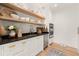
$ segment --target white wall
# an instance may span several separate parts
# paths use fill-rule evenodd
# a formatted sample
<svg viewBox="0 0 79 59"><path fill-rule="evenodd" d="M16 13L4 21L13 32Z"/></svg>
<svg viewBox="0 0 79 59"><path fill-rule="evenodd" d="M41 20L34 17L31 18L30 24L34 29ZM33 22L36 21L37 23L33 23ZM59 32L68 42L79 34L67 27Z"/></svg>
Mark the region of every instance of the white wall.
<svg viewBox="0 0 79 59"><path fill-rule="evenodd" d="M65 7L60 10L57 10L56 13L54 12L55 13L54 20L55 22L54 22L54 28L56 29L54 30L55 32L54 32L54 41L61 44L68 45L68 46L74 47L79 49L79 43L78 42L79 42L78 33L77 33L77 30L79 26L79 8L78 7L77 8L73 7L73 8L65 8ZM65 9L64 9L65 8Z"/></svg>

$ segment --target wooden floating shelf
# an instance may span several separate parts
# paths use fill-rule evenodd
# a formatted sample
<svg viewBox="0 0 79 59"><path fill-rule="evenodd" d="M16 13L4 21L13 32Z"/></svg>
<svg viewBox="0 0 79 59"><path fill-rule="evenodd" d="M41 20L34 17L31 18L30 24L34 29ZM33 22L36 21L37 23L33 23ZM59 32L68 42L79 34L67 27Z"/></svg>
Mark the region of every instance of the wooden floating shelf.
<svg viewBox="0 0 79 59"><path fill-rule="evenodd" d="M46 19L43 17L45 16L40 15L37 13L33 12L33 11L26 8L20 7L20 6L9 3L1 3L1 5L3 5L9 8L22 13L34 16L41 19L42 20Z"/></svg>
<svg viewBox="0 0 79 59"><path fill-rule="evenodd" d="M37 25L43 25L45 24L41 24L29 22L21 20L8 17L6 17L0 16L0 20L7 21L16 22L21 23L25 23Z"/></svg>

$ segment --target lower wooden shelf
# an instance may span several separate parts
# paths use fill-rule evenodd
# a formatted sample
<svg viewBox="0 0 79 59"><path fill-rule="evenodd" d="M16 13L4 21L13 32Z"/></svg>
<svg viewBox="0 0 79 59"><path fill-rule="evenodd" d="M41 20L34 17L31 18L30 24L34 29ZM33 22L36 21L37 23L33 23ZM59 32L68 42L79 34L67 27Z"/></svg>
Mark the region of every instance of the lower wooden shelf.
<svg viewBox="0 0 79 59"><path fill-rule="evenodd" d="M37 25L43 25L45 24L40 24L27 21L25 21L21 20L8 17L6 17L0 16L0 20L7 21L15 22L24 23L32 24Z"/></svg>

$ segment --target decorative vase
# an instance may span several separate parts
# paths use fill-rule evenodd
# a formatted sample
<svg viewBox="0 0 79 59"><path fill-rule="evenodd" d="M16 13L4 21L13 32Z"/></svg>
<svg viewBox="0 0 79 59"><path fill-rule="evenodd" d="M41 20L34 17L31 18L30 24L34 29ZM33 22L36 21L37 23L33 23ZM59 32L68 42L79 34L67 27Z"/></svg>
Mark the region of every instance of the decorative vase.
<svg viewBox="0 0 79 59"><path fill-rule="evenodd" d="M13 38L14 36L15 38L16 34L14 30L11 30L9 34L9 36Z"/></svg>

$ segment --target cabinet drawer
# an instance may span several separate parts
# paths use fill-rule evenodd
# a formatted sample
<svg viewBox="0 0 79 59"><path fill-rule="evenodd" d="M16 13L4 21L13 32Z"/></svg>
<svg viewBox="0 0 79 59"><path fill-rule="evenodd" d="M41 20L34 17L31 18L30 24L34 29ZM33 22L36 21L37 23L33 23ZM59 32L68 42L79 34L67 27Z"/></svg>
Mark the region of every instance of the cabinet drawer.
<svg viewBox="0 0 79 59"><path fill-rule="evenodd" d="M24 50L24 48L25 40L20 41L14 42L7 44L5 44L4 47L4 55L7 55L5 56L10 55L8 56L13 55L18 55L16 54L21 53L19 52Z"/></svg>

